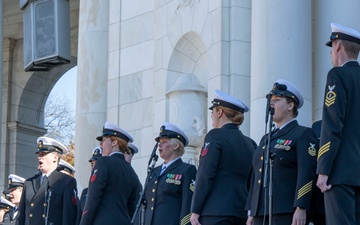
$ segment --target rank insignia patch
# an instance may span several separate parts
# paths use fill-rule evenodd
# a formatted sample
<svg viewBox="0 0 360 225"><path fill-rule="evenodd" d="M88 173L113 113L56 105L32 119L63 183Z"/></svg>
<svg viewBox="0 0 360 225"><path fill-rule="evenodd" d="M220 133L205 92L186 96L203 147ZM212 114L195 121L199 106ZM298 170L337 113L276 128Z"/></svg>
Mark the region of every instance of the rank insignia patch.
<svg viewBox="0 0 360 225"><path fill-rule="evenodd" d="M93 182L95 181L97 176L96 175L97 170L94 170L94 174L91 176L90 181Z"/></svg>
<svg viewBox="0 0 360 225"><path fill-rule="evenodd" d="M180 174L167 174L166 184L167 183L171 183L176 185L180 185L181 183L181 179L182 175Z"/></svg>
<svg viewBox="0 0 360 225"><path fill-rule="evenodd" d="M206 144L205 142L201 152L201 157L205 156L208 152L208 147L209 149L210 142L206 142Z"/></svg>
<svg viewBox="0 0 360 225"><path fill-rule="evenodd" d="M77 198L76 200L77 192L74 190L73 189L74 195L73 197L72 195L72 201L73 205L75 205L76 207L77 203Z"/></svg>
<svg viewBox="0 0 360 225"><path fill-rule="evenodd" d="M329 90L326 95L325 101L325 105L328 107L334 104L335 102L336 97L336 93L332 90L335 88L335 85L331 86L330 85L328 86Z"/></svg>
<svg viewBox="0 0 360 225"><path fill-rule="evenodd" d="M316 156L316 153L315 144L310 143L310 147L308 149L308 153L312 156Z"/></svg>
<svg viewBox="0 0 360 225"><path fill-rule="evenodd" d="M284 149L285 151L289 151L291 149L290 145L292 142L292 140L290 140L278 139L276 145L275 144L274 148L279 149Z"/></svg>
<svg viewBox="0 0 360 225"><path fill-rule="evenodd" d="M194 192L195 186L195 180L192 180L192 183L190 185L190 189L193 193Z"/></svg>

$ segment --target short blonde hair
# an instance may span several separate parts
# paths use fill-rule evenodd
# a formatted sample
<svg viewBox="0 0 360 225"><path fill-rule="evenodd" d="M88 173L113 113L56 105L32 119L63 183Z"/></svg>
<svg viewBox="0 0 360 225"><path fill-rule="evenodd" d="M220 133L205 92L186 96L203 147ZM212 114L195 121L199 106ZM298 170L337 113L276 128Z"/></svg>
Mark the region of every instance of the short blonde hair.
<svg viewBox="0 0 360 225"><path fill-rule="evenodd" d="M172 138L170 139L173 145L178 144L179 146L179 147L176 152L176 155L179 157L183 156L185 152L185 148L184 145L179 139L175 138Z"/></svg>

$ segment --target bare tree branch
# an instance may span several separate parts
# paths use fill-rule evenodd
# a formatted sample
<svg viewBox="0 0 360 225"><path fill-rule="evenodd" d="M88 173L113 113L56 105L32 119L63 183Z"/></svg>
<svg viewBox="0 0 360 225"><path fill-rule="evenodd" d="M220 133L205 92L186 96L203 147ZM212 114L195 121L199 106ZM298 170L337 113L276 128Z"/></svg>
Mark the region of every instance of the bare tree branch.
<svg viewBox="0 0 360 225"><path fill-rule="evenodd" d="M54 95L50 95L48 98L45 106L44 125L47 130L46 136L53 138L61 142L68 147L68 146L72 145L74 146L75 121L75 117L73 111L70 106L70 102L65 96L61 97Z"/></svg>

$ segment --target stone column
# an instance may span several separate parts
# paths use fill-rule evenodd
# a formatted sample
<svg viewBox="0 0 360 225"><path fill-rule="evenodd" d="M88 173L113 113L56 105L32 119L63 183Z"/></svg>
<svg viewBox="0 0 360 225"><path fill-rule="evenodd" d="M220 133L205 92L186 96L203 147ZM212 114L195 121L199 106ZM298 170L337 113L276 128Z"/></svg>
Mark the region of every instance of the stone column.
<svg viewBox="0 0 360 225"><path fill-rule="evenodd" d="M314 2L314 49L314 84L313 88L314 94L314 101L313 105L314 109L314 121L322 119L322 111L325 89L326 80L328 71L333 67L331 63L330 48L324 44L328 41L331 34L331 22L336 22L348 27L350 27L360 31L360 14L357 9L360 9L360 1L356 0L343 1L340 5L338 1L332 0L319 0Z"/></svg>
<svg viewBox="0 0 360 225"><path fill-rule="evenodd" d="M286 79L295 84L304 97L304 106L300 109L298 119L299 123L307 126L311 125L311 119L312 95L311 88L312 84L311 75L312 69L311 17L311 0L297 1L288 1L274 0L272 1L252 1L252 39L251 48L252 50L251 61L251 136L257 143L264 134L265 125L266 95L271 89L274 81L280 78Z"/></svg>
<svg viewBox="0 0 360 225"><path fill-rule="evenodd" d="M103 125L106 119L107 103L108 53L109 4L109 0L94 0L90 1L80 1L79 24L78 59L77 94L76 119L75 142L76 146L75 155L75 167L77 171L75 175L78 182L79 193L88 183L90 171L90 166L88 160L91 156L93 147L100 145L95 138L101 133Z"/></svg>
<svg viewBox="0 0 360 225"><path fill-rule="evenodd" d="M1 115L7 115L7 112L10 112L11 102L10 88L11 86L11 74L13 55L13 51L17 40L11 39L3 39L2 46L3 53L2 56L2 66L1 95L2 99L1 104ZM0 165L0 181L6 180L9 173L16 171L10 167L10 165L15 166L16 161L10 161L11 155L10 157L11 152L9 151L8 142L8 132L7 125L9 117L7 116L2 116L0 138L1 136ZM1 189L5 187L0 186Z"/></svg>
<svg viewBox="0 0 360 225"><path fill-rule="evenodd" d="M182 129L189 139L189 143L187 147L185 147L185 153L182 157L183 161L194 165L198 165L198 152L196 149L202 147L203 142L206 132L206 101L207 93L204 87L200 83L197 77L192 74L184 74L178 78L174 86L166 93L169 98L169 122L176 124L181 129Z"/></svg>

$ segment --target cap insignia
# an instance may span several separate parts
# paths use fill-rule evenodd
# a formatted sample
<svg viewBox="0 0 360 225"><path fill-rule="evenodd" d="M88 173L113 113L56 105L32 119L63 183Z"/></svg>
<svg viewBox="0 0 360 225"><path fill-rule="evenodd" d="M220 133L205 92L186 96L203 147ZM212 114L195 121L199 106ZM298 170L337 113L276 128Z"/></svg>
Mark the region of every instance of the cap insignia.
<svg viewBox="0 0 360 225"><path fill-rule="evenodd" d="M273 86L272 90L275 91L277 87L278 83L274 83Z"/></svg>
<svg viewBox="0 0 360 225"><path fill-rule="evenodd" d="M12 182L11 177L8 181L9 186Z"/></svg>
<svg viewBox="0 0 360 225"><path fill-rule="evenodd" d="M160 133L161 133L165 130L165 126L161 126L160 129Z"/></svg>
<svg viewBox="0 0 360 225"><path fill-rule="evenodd" d="M38 148L42 148L43 146L43 141L40 140L38 143Z"/></svg>

